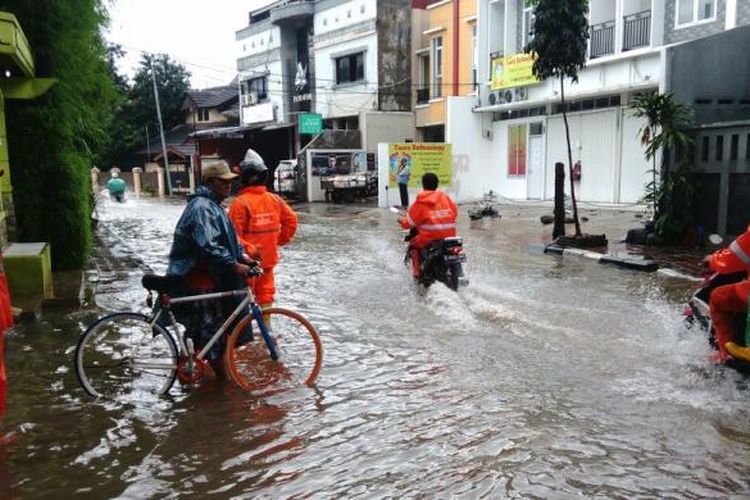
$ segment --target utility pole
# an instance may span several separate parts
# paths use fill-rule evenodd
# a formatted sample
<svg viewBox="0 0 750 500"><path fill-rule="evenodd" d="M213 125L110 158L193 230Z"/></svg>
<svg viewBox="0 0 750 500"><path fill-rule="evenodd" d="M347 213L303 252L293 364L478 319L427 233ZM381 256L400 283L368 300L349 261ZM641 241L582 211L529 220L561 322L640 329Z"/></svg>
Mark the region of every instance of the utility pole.
<svg viewBox="0 0 750 500"><path fill-rule="evenodd" d="M151 158L150 143L149 128L146 124L145 128L147 147L147 154L148 162L150 163Z"/></svg>
<svg viewBox="0 0 750 500"><path fill-rule="evenodd" d="M169 168L169 164L167 152L161 112L158 91L155 76L155 72L153 64L153 55L150 60L150 63L152 79L158 119L162 146L162 152L164 161L168 195L171 196L172 192L171 178Z"/></svg>

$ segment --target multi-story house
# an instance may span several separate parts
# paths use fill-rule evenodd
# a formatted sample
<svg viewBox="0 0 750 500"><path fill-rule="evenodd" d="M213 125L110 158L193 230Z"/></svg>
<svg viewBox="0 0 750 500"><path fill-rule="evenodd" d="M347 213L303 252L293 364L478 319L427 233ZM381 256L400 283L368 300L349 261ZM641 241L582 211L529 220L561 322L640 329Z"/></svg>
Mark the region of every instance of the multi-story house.
<svg viewBox="0 0 750 500"><path fill-rule="evenodd" d="M641 198L650 165L645 161L637 133L642 124L627 106L635 94L651 90L670 91L668 46L725 31L750 21L750 3L739 0L591 0L589 6L590 35L587 64L575 84L567 80L565 90L573 150L573 161L580 164L580 178L577 182L577 193L580 200L611 203L635 203ZM554 162L567 160L566 140L561 112L559 80L534 81L530 74L531 59L521 53L533 35L533 10L522 0L477 0L478 92L476 98L450 97L446 99L445 141L453 144L453 154L466 156L457 196L464 199L478 196L490 189L514 199L547 199L553 196ZM430 84L448 81L444 73L429 74Z"/></svg>
<svg viewBox="0 0 750 500"><path fill-rule="evenodd" d="M476 2L455 0L415 1L412 12L413 25L412 44L415 57L412 72L412 79L416 88L414 107L416 134L416 140L424 142L443 142L445 138L446 110L446 98L450 96L475 96L478 88L477 27Z"/></svg>
<svg viewBox="0 0 750 500"><path fill-rule="evenodd" d="M378 142L411 139L413 131L411 108L411 61L407 55L410 44L411 19L408 0L281 0L249 13L249 25L236 33L237 40L240 101L240 122L245 131L252 130L254 137L246 136L250 146L257 147L271 167L280 159L293 158L311 137L305 136L300 140L298 118L301 113L316 113L322 116L324 131L349 130L349 134L329 134L322 140L327 148L355 147L374 152Z"/></svg>

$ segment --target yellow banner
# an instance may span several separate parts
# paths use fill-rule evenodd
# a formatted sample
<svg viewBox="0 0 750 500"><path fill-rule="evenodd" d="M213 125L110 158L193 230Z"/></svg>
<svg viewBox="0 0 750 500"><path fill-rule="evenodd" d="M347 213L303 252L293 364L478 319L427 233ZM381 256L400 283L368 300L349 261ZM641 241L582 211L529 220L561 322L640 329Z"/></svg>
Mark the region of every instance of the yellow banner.
<svg viewBox="0 0 750 500"><path fill-rule="evenodd" d="M532 54L522 53L508 56L502 56L491 59L491 90L497 90L533 84L539 82L532 72L532 68L534 61L534 57Z"/></svg>
<svg viewBox="0 0 750 500"><path fill-rule="evenodd" d="M410 187L420 188L422 175L427 172L434 172L438 177L440 187L452 186L452 151L451 144L437 143L400 143L398 144L389 144L389 187L397 187L397 184L406 184Z"/></svg>

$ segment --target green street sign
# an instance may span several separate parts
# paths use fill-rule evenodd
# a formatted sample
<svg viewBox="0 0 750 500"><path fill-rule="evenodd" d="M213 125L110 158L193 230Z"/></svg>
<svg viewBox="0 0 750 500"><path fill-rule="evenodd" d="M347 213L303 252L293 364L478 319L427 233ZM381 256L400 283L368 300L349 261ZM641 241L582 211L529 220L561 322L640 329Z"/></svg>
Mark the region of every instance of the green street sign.
<svg viewBox="0 0 750 500"><path fill-rule="evenodd" d="M323 127L322 119L322 115L315 113L301 113L299 116L299 134L309 134L313 135L321 132Z"/></svg>

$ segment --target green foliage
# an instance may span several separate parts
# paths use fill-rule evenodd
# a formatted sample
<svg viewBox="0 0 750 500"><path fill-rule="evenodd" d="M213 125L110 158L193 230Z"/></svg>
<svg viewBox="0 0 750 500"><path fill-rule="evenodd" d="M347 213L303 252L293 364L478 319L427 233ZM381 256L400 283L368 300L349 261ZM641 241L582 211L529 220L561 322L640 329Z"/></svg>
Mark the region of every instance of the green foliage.
<svg viewBox="0 0 750 500"><path fill-rule="evenodd" d="M666 243L673 244L681 242L686 232L693 224L693 202L695 190L695 182L691 166L683 163L680 167L667 173L663 181L654 192L658 204L661 208L654 221L654 233Z"/></svg>
<svg viewBox="0 0 750 500"><path fill-rule="evenodd" d="M684 231L692 222L692 194L694 190L692 185L688 167L682 166L674 171L661 175L662 166L657 164L658 152L674 151L679 160L683 160L689 146L692 141L686 132L692 122L692 108L676 100L672 93L660 94L654 91L636 96L630 104L635 116L647 120L639 131L640 142L644 147L644 157L652 162L651 179L644 187L645 193L641 201L652 206L654 214L654 229L657 235L668 242L676 242Z"/></svg>
<svg viewBox="0 0 750 500"><path fill-rule="evenodd" d="M141 126L148 124L154 124L153 130L157 130L157 115L151 73L151 64L153 63L164 125L166 131L183 122L183 114L181 108L188 90L190 74L182 65L171 60L168 55L160 54L156 55L144 54L140 62L140 67L134 78L133 86L130 93L130 98L137 105L135 115Z"/></svg>
<svg viewBox="0 0 750 500"><path fill-rule="evenodd" d="M105 10L100 0L0 0L0 9L16 15L34 53L37 76L58 78L58 82L46 95L33 101L6 101L9 152L12 172L19 239L23 241L50 241L52 246L54 267L63 269L83 266L92 241L90 221L91 207L89 172L95 157L105 145L116 96L116 91L107 66L107 52L100 33L107 20Z"/></svg>
<svg viewBox="0 0 750 500"><path fill-rule="evenodd" d="M535 19L533 38L524 49L525 52L532 52L536 54L536 59L532 67L533 74L541 79L565 76L577 81L578 71L584 67L586 61L587 43L589 32L587 16L588 8L588 0L537 0L533 2Z"/></svg>
<svg viewBox="0 0 750 500"><path fill-rule="evenodd" d="M184 66L171 60L168 55L143 55L132 86L128 84L127 80L115 72L114 63L123 53L118 46L112 46L108 52L112 74L119 90L119 96L116 108L116 116L109 133L111 141L99 163L105 169L113 165L123 165L126 154L145 143L146 127L150 131L149 135L155 135L159 129L151 75L151 62L153 61L165 131L183 122L183 113L181 108L188 90L190 74Z"/></svg>

